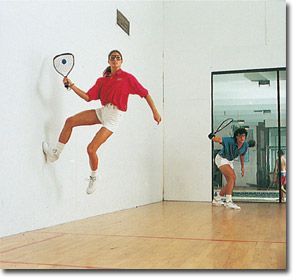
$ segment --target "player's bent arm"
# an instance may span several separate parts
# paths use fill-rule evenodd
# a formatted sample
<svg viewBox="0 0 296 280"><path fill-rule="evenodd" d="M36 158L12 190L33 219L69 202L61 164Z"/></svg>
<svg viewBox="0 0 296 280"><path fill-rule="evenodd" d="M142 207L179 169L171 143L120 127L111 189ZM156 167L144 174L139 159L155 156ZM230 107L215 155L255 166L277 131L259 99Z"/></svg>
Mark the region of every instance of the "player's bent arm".
<svg viewBox="0 0 296 280"><path fill-rule="evenodd" d="M213 142L218 142L216 143L222 144L222 137L218 136L214 136L212 139Z"/></svg>
<svg viewBox="0 0 296 280"><path fill-rule="evenodd" d="M88 102L89 101L90 101L89 97L84 91L80 89L76 86L75 85L68 77L64 77L63 82L65 85L69 85L67 86L74 91L77 95L83 99Z"/></svg>
<svg viewBox="0 0 296 280"><path fill-rule="evenodd" d="M244 155L240 155L241 169L241 174L243 177L245 172L244 169Z"/></svg>
<svg viewBox="0 0 296 280"><path fill-rule="evenodd" d="M240 159L241 167L244 168L244 155L240 155Z"/></svg>
<svg viewBox="0 0 296 280"><path fill-rule="evenodd" d="M90 101L89 97L84 91L80 89L76 86L73 84L69 86L71 87L70 88L81 98L88 102L89 101Z"/></svg>
<svg viewBox="0 0 296 280"><path fill-rule="evenodd" d="M145 98L153 114L154 119L157 123L158 125L161 121L161 117L152 99L150 95L148 94Z"/></svg>

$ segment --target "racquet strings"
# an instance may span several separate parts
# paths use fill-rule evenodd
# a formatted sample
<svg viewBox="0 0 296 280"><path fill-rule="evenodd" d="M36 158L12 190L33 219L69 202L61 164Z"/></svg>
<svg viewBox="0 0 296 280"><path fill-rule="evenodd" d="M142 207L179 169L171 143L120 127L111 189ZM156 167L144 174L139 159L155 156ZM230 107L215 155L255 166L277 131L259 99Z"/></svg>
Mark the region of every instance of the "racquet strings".
<svg viewBox="0 0 296 280"><path fill-rule="evenodd" d="M58 73L65 77L70 73L74 66L74 58L73 54L67 53L66 54L62 54L57 56L53 59L53 63L54 67Z"/></svg>

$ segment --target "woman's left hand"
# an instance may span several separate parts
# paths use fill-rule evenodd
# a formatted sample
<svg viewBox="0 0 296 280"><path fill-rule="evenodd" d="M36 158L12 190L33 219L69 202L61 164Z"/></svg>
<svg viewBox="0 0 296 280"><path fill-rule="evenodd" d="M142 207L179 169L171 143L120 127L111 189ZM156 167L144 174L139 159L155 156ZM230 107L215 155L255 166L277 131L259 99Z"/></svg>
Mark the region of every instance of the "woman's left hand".
<svg viewBox="0 0 296 280"><path fill-rule="evenodd" d="M157 122L158 125L161 121L161 116L160 115L157 111L153 113L154 120Z"/></svg>
<svg viewBox="0 0 296 280"><path fill-rule="evenodd" d="M244 175L244 167L241 168L241 174L243 178Z"/></svg>

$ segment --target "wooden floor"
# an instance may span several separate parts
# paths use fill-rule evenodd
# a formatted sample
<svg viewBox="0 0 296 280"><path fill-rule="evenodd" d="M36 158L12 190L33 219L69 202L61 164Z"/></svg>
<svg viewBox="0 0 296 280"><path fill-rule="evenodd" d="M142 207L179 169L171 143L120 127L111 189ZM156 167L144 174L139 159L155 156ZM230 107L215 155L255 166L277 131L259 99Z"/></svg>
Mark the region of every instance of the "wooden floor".
<svg viewBox="0 0 296 280"><path fill-rule="evenodd" d="M240 203L241 211L227 209L223 207L214 207L210 203L188 202L163 202L98 216L53 227L7 237L0 239L0 268L7 269L286 269L286 204L258 203Z"/></svg>

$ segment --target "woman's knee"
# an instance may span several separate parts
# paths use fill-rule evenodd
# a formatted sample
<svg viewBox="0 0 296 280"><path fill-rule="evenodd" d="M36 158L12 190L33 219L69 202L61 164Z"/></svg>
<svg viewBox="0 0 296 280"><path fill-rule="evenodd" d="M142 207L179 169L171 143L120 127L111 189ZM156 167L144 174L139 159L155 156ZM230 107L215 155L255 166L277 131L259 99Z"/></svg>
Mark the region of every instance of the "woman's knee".
<svg viewBox="0 0 296 280"><path fill-rule="evenodd" d="M75 126L75 119L72 115L72 117L68 117L65 122L65 126L68 127L72 128L73 127Z"/></svg>
<svg viewBox="0 0 296 280"><path fill-rule="evenodd" d="M227 181L231 181L235 182L236 178L236 176L234 172L230 174L227 175L229 176L226 176Z"/></svg>
<svg viewBox="0 0 296 280"><path fill-rule="evenodd" d="M96 154L98 147L93 146L95 145L89 144L87 147L87 152L89 155L93 155Z"/></svg>

